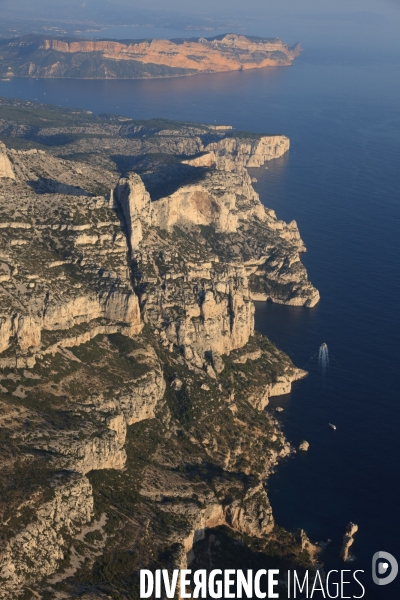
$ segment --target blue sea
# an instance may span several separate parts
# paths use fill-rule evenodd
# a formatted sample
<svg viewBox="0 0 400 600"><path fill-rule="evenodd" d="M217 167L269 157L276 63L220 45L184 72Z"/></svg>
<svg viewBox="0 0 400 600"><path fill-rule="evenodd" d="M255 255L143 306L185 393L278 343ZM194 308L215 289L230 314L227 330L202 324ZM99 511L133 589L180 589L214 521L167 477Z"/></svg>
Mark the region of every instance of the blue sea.
<svg viewBox="0 0 400 600"><path fill-rule="evenodd" d="M296 219L308 251L303 257L311 280L321 292L321 302L314 310L257 303L255 326L291 356L296 365L309 371L309 377L295 384L290 395L272 400L269 411L280 405L285 410L279 415L285 435L296 447L303 438L310 442L310 450L283 461L267 484L276 522L292 531L304 527L313 542L331 540L323 558L327 568L364 569L363 583L371 580L371 556L378 551L390 552L400 561L400 350L400 44L395 37L384 37L385 26L373 24L338 26L342 36L325 38L304 26L304 52L292 67L151 81L14 80L0 83L0 95L40 101L99 112L110 112L134 118L160 117L206 123L228 123L241 130L288 135L292 143L288 155L251 172L259 181L254 185L264 203L286 221ZM342 535L349 520L359 524L353 548L354 561L344 566L338 559ZM387 586L370 586L365 598L395 600L400 597L400 584L395 582ZM318 368L318 347L326 342L331 362L325 377ZM345 35L353 30L353 39Z"/></svg>

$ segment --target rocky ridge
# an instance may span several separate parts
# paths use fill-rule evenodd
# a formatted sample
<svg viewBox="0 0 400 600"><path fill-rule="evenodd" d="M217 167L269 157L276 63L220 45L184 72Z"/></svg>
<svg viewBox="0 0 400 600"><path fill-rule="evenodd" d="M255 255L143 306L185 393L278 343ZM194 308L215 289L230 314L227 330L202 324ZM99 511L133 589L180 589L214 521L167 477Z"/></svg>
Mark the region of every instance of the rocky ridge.
<svg viewBox="0 0 400 600"><path fill-rule="evenodd" d="M124 133L127 144L123 160L137 167L123 174L99 166L100 155L112 156L103 149L114 137L101 137L94 153L70 160L84 136L50 152L0 148L1 306L0 442L2 502L0 598L21 597L31 591L53 598L77 598L84 592L134 594L139 566L182 566L201 560L197 550L211 529L227 527L250 552L278 553L282 560L305 566L304 540L276 528L263 482L279 458L291 452L273 415L263 412L271 396L289 393L292 382L306 375L269 341L255 332L253 298L259 293L275 301L313 306L319 297L298 257L304 246L295 223L287 225L261 204L245 168L281 156L290 146L285 136L244 137L191 124L156 129L152 123L108 124ZM65 122L54 135L69 133Z"/></svg>

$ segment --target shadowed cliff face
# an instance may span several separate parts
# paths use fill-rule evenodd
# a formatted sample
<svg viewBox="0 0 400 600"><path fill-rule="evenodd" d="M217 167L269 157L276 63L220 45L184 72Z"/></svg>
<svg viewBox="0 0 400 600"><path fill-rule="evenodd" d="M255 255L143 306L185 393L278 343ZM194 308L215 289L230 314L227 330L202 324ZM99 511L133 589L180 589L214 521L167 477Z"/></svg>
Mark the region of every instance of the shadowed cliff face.
<svg viewBox="0 0 400 600"><path fill-rule="evenodd" d="M320 296L308 279L298 253L305 250L295 222L285 224L261 204L246 169L284 155L289 149L288 137L238 134L225 127L166 122L126 122L43 107L20 111L14 105L12 113L0 114L0 124L14 142L32 144L35 137L74 136L69 143L57 148L18 150L0 144L0 508L0 600L25 598L30 589L40 596L80 597L82 588L136 597L138 568L185 568L192 559L201 565L206 529L225 526L224 542L234 551L237 541L228 542L231 531L249 551L286 561L287 565L311 564L303 540L276 527L263 482L279 458L291 452L273 415L263 412L271 396L289 393L293 382L306 375L269 341L254 331L254 297L312 307ZM116 148L119 152L117 163L137 170L120 175L115 169ZM33 121L46 111L47 125L32 129ZM80 162L64 157L80 154Z"/></svg>
<svg viewBox="0 0 400 600"><path fill-rule="evenodd" d="M299 45L290 48L278 39L251 38L243 35L229 34L213 38L198 38L175 40L157 40L121 41L101 40L102 41L49 39L27 36L0 44L0 66L1 72L18 76L33 77L131 78L152 78L249 69L290 65L301 50Z"/></svg>

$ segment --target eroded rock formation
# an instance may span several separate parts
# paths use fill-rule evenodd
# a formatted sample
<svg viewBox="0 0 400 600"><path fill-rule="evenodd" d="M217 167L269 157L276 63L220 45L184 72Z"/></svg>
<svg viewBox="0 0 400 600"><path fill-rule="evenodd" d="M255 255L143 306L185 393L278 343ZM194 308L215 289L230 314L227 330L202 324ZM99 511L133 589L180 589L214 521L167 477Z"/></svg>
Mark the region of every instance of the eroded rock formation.
<svg viewBox="0 0 400 600"><path fill-rule="evenodd" d="M345 534L343 537L343 542L341 551L340 556L345 563L349 558L349 551L354 542L354 536L358 530L358 525L351 522L347 525Z"/></svg>

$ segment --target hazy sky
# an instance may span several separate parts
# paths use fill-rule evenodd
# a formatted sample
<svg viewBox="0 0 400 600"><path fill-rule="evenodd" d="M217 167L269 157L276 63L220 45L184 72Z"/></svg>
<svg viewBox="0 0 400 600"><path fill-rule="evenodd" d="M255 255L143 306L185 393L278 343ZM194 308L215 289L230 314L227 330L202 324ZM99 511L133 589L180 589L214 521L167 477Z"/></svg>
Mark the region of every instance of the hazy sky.
<svg viewBox="0 0 400 600"><path fill-rule="evenodd" d="M33 0L0 0L2 6L18 11L23 9L34 10L37 15L45 7L51 7L55 11L72 5L77 6L84 6L92 8L109 5L116 7L122 5L131 9L159 9L176 11L182 13L195 13L199 14L210 13L241 14L254 14L279 16L290 13L333 12L368 11L387 13L396 9L400 10L400 0L266 0L207 0L148 0Z"/></svg>
<svg viewBox="0 0 400 600"><path fill-rule="evenodd" d="M104 27L138 24L142 26L148 23L157 27L168 25L171 35L165 28L165 37L181 36L180 31L193 29L193 24L200 28L207 24L207 19L213 25L223 30L235 31L240 30L248 34L270 37L280 37L289 44L300 40L306 46L321 44L327 47L334 45L342 47L352 44L359 47L374 44L378 49L381 43L394 45L400 30L400 0L0 0L0 6L3 22L11 17L15 20L35 23L37 19L45 19L46 25L58 25L57 21L67 23L90 23ZM126 33L132 37L149 37L152 30L138 31ZM125 33L112 30L107 36L119 37ZM196 35L185 32L185 36Z"/></svg>
<svg viewBox="0 0 400 600"><path fill-rule="evenodd" d="M245 0L204 0L200 2L189 0L139 0L135 1L121 0L127 5L133 5L150 8L167 8L184 12L220 12L241 13L248 12L264 14L272 13L279 15L291 12L329 12L378 10L384 12L395 7L399 8L400 2L396 0L362 0Z"/></svg>

